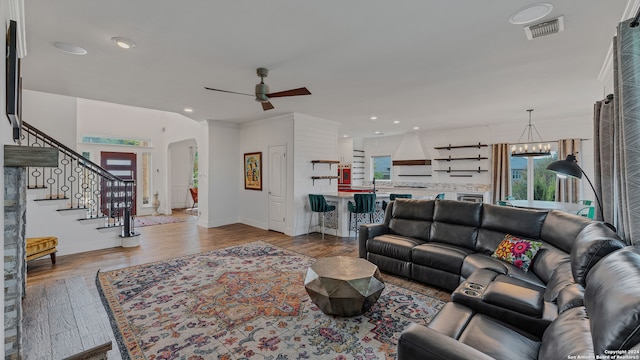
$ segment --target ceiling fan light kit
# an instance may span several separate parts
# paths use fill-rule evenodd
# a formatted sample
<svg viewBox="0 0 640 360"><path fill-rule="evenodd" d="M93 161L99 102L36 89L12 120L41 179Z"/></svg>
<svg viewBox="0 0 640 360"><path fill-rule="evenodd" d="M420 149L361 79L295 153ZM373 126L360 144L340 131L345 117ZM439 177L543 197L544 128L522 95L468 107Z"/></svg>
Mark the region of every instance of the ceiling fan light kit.
<svg viewBox="0 0 640 360"><path fill-rule="evenodd" d="M264 78L268 76L268 69L260 67L262 68L257 68L256 73L261 79L260 83L255 85L255 101L261 103L264 112L275 108L270 101L271 98L307 95L311 95L311 92L305 87L277 92L271 93L268 85L264 83ZM206 87L205 89L209 90L241 95L254 96L254 95Z"/></svg>

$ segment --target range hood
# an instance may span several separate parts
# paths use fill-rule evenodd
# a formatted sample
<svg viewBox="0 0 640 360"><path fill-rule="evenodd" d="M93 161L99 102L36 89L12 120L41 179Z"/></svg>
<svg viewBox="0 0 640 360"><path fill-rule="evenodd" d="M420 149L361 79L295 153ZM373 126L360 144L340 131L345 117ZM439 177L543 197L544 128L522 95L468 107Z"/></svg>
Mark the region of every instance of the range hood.
<svg viewBox="0 0 640 360"><path fill-rule="evenodd" d="M427 160L427 158L424 151L418 135L417 133L408 133L403 137L402 141L393 156L394 161L423 160Z"/></svg>

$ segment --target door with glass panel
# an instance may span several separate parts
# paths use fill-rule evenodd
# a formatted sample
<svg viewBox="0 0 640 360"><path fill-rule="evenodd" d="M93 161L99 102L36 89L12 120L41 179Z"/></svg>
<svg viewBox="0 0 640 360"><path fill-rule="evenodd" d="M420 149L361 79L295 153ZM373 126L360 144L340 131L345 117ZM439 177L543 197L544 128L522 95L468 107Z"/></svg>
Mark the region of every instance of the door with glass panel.
<svg viewBox="0 0 640 360"><path fill-rule="evenodd" d="M126 203L125 199L131 202L131 214L136 215L136 188L135 184L136 176L136 153L110 152L101 152L101 167L113 175L123 180L133 180L133 186L129 187L114 185L112 191L102 191L102 200L107 209L111 209L111 213L106 215L113 217L121 217ZM103 189L110 186L110 184L103 184Z"/></svg>

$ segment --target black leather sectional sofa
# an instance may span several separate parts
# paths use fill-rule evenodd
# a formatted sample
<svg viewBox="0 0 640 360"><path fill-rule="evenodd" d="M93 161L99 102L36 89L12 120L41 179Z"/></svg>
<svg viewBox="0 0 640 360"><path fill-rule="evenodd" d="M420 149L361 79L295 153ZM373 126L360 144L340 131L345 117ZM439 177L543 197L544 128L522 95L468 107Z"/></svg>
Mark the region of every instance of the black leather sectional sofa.
<svg viewBox="0 0 640 360"><path fill-rule="evenodd" d="M615 307L613 301L626 302L616 295L610 302L601 294L584 292L590 279L591 270L603 258L614 252L627 251L627 258L638 256L637 268L626 266L623 271L635 273L636 282L640 285L640 255L629 251L622 240L604 224L581 217L556 211L535 211L475 203L441 200L400 200L389 203L383 224L362 225L359 236L359 255L374 263L383 271L453 291L451 300L427 327L415 325L406 330L400 338L399 355L400 359L468 359L472 358L525 359L566 359L571 355L593 356L604 351L602 347L585 348L578 340L590 344L593 331L584 332L585 323L589 329L587 309L615 316L610 310ZM514 237L516 241L539 248L527 269L517 262L509 263L492 256L498 247ZM623 345L624 350L636 346L640 337L640 286L630 296L639 304L621 307L631 311L632 319L618 326L606 336L628 335ZM613 265L609 261L599 271L598 279L617 277L608 273ZM623 289L610 280L590 287Z"/></svg>

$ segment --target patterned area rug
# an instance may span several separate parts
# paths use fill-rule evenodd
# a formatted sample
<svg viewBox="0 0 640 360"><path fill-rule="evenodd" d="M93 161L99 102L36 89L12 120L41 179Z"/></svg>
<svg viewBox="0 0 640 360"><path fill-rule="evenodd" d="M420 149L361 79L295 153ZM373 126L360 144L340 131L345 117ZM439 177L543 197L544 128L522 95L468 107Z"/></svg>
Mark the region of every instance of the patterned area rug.
<svg viewBox="0 0 640 360"><path fill-rule="evenodd" d="M143 216L134 218L134 227L142 227L156 225L174 223L184 222L187 220L183 217L179 217L166 215L160 215L156 216Z"/></svg>
<svg viewBox="0 0 640 360"><path fill-rule="evenodd" d="M96 282L109 316L124 359L341 359L395 359L398 335L411 322L427 324L444 305L443 301L388 284L378 300L366 314L349 318L344 318L325 315L311 301L304 288L305 271L315 259L259 241L253 243L107 272L98 272Z"/></svg>

